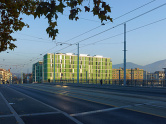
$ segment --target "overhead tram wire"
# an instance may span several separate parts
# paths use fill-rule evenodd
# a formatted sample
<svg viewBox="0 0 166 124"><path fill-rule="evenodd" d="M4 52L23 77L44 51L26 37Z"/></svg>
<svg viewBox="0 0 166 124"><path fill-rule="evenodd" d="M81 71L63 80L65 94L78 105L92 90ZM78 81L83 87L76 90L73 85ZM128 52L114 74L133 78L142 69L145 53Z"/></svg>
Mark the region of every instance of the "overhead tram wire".
<svg viewBox="0 0 166 124"><path fill-rule="evenodd" d="M158 20L154 22L149 23L145 25L139 27L126 31L126 33L128 33L142 28L146 27L150 25L152 25L159 22L166 20L166 18L165 18ZM101 42L112 38L125 34L123 33L119 33L119 34L106 38L92 43L84 45L85 46L79 47L81 48L91 45L95 44L99 42ZM75 49L74 48L74 50L75 50Z"/></svg>
<svg viewBox="0 0 166 124"><path fill-rule="evenodd" d="M153 0L149 2L140 6L141 7L138 7L124 14L119 16L112 20L116 20L120 18L133 12L139 9L141 9L141 8L146 6L158 0ZM81 34L70 39L66 41L63 42L67 42L76 38L90 32L100 27L103 27L101 25L97 27L96 27L85 32ZM49 39L45 39L38 37L34 36L21 33L17 33L19 34L31 37L42 40L47 40ZM98 21L91 20L83 18L79 18L82 19L91 21L98 22ZM107 24L111 22L106 22L108 23L104 23ZM67 16L66 14L65 16Z"/></svg>
<svg viewBox="0 0 166 124"><path fill-rule="evenodd" d="M49 39L46 39L38 37L25 34L21 33L17 33L19 34L27 36L41 40L45 40L44 41ZM50 41L51 41L51 40L50 39Z"/></svg>
<svg viewBox="0 0 166 124"><path fill-rule="evenodd" d="M152 0L154 1L150 1L150 2L143 5L135 9L130 11L130 12L124 14L114 19L114 20L124 16L139 9L157 0ZM92 29L88 31L73 38L66 41L64 42L68 42L68 41L76 38L91 31L96 29L102 26L98 26L98 27ZM162 5L153 9L154 10L151 10L148 12L142 14L137 17L134 18L135 19L143 15L152 11L165 5L166 4ZM108 29L102 32L98 33L99 34L101 34L107 31L119 26L123 24L123 23L120 24L115 26L110 29ZM46 51L49 51L54 48L56 47L56 46L52 48ZM132 20L133 20L133 18L131 19L125 22L128 22ZM92 37L96 36L98 34L92 36ZM86 38L86 40L90 38L89 36L88 38ZM83 40L81 40L81 42L85 40L85 39ZM109 23L109 22L108 21L108 23ZM69 47L69 46L68 45L68 47ZM65 49L65 48L64 47L64 49Z"/></svg>
<svg viewBox="0 0 166 124"><path fill-rule="evenodd" d="M53 43L50 41L51 42L45 41L40 41L28 39L16 38L23 41L24 41L24 40L36 42L49 43Z"/></svg>
<svg viewBox="0 0 166 124"><path fill-rule="evenodd" d="M68 46L54 52L57 52L67 48L71 46L69 44ZM40 57L38 59L37 57L39 56L35 57L34 58L36 58L36 59L32 61L31 62L33 62L39 59ZM29 62L27 63L26 64L27 66L29 64ZM41 55L45 54L45 52L41 54ZM56 47L51 48L54 49ZM46 52L47 52L47 51L46 50ZM33 58L32 59L31 59L32 60Z"/></svg>
<svg viewBox="0 0 166 124"><path fill-rule="evenodd" d="M80 19L88 21L95 22L99 23L100 21L93 20L84 18L78 18ZM70 15L62 14L65 16L69 16Z"/></svg>
<svg viewBox="0 0 166 124"><path fill-rule="evenodd" d="M145 4L130 11L124 14L119 16L112 20L116 20L131 13L146 6L156 1L157 0L153 0ZM92 31L99 28L99 27L103 27L102 26L103 25L98 26L89 30L85 32L70 39L63 42L67 42L77 38L78 37L79 37ZM105 24L111 23L110 22L110 21L106 23Z"/></svg>
<svg viewBox="0 0 166 124"><path fill-rule="evenodd" d="M166 18L165 18L158 20L154 22L149 23L145 25L139 27L126 31L126 33L128 33L142 28L146 27L150 25L152 25L159 22L166 20ZM91 43L85 45L80 47L81 48L91 45L93 45L99 42L100 42L113 38L124 34L125 33L120 33L115 35L101 40ZM72 49L74 50L70 50L73 51L77 49Z"/></svg>
<svg viewBox="0 0 166 124"><path fill-rule="evenodd" d="M93 35L89 37L84 39L77 42L74 43L79 43L94 37L104 33L110 30L120 26L124 24L125 23L129 22L142 16L153 11L166 5L166 3L165 3L161 5L146 12L132 18L119 24L105 30L99 33ZM56 47L54 47L48 50L48 51L54 48Z"/></svg>
<svg viewBox="0 0 166 124"><path fill-rule="evenodd" d="M141 9L141 8L146 6L156 1L157 0L153 0L145 4L143 4L143 5L132 10L126 13L115 18L114 20L118 19L133 12L139 9ZM94 28L81 34L66 41L63 42L67 42L76 38L83 35L88 33L100 27L103 27L101 25L99 26ZM43 41L43 38L39 38L37 37L24 34L21 35L24 35L32 37L39 39L42 39ZM46 52L56 47L56 46L52 48L46 51ZM111 22L106 22L108 23L104 23L107 24Z"/></svg>
<svg viewBox="0 0 166 124"><path fill-rule="evenodd" d="M166 5L166 3L163 4L150 10L139 15L132 18L117 25L107 29L101 32L96 34L84 39L74 43L79 43L94 37L98 35L102 34L110 30L120 26L120 25L124 25L122 24L129 22L138 18L151 12L162 7Z"/></svg>
<svg viewBox="0 0 166 124"><path fill-rule="evenodd" d="M98 35L103 34L103 33L115 28L119 26L125 24L123 23L129 22L142 16L153 11L166 5L166 3L163 4L148 11L139 15L128 20L121 23L106 30L101 32L89 37L82 40L78 42L75 43L79 43L89 39ZM50 50L56 48L54 47L50 49L46 51L46 52ZM70 45L61 49L62 50L70 46Z"/></svg>
<svg viewBox="0 0 166 124"><path fill-rule="evenodd" d="M114 20L118 19L133 12L137 10L150 4L156 1L157 0L153 0L141 6L130 11L120 16L115 18Z"/></svg>
<svg viewBox="0 0 166 124"><path fill-rule="evenodd" d="M150 10L135 17L126 21L125 23L129 22L135 19L144 15L153 11L166 5L166 3L163 4Z"/></svg>

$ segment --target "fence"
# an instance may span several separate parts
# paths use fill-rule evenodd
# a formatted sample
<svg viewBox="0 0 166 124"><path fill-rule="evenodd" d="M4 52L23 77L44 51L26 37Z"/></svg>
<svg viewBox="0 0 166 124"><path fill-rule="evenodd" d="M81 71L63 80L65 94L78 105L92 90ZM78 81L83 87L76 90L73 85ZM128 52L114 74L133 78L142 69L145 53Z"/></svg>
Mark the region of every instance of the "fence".
<svg viewBox="0 0 166 124"><path fill-rule="evenodd" d="M166 87L166 81L164 80L126 80L126 86L134 86L149 87ZM99 79L92 79L88 80L79 80L79 83L82 84L91 84L106 85L116 85L123 86L124 84L124 80L114 80L102 79L102 81ZM55 80L55 83L77 83L77 80L72 79L74 80L72 80L69 79L65 80Z"/></svg>

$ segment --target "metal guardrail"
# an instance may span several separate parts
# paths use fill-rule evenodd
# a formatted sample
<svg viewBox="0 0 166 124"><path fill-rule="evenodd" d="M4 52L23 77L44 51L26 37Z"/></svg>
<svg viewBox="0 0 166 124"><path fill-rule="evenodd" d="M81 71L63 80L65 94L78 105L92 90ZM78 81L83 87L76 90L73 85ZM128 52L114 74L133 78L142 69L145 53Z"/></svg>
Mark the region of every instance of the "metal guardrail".
<svg viewBox="0 0 166 124"><path fill-rule="evenodd" d="M127 86L131 86L146 87L166 87L166 81L164 80L126 80L126 84ZM102 79L102 81L99 79L91 79L89 80L79 80L79 83L82 84L91 84L106 85L116 85L123 86L124 80L114 80ZM74 80L66 79L68 80L62 79L64 80L55 80L55 83L77 83L77 80L72 79ZM52 83L51 81L50 83Z"/></svg>

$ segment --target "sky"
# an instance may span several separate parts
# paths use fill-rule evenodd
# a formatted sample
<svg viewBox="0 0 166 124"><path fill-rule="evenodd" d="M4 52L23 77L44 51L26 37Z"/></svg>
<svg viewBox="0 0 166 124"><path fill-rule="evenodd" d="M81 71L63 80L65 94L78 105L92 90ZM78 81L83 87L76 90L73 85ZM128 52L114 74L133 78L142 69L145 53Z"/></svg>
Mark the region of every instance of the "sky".
<svg viewBox="0 0 166 124"><path fill-rule="evenodd" d="M20 15L26 23L31 27L29 28L24 27L22 31L15 32L12 36L18 40L14 43L18 46L13 50L15 51L8 50L0 53L0 68L8 69L11 68L11 73L22 73L20 72L28 73L32 73L32 64L42 60L44 54L49 53L73 53L77 54L77 47L75 44L79 42L80 46L80 54L100 55L111 58L113 65L123 63L124 57L124 24L126 21L126 30L127 58L126 62L132 62L139 65L145 65L150 64L154 62L166 59L166 48L166 34L166 15L164 14L166 11L166 0L105 0L111 7L112 12L108 14L113 18L113 22L104 22L105 25L101 25L101 21L95 16L91 13L85 12L79 13L79 21L73 21L69 20L67 14L69 13L69 9L65 9L64 15L59 14L58 23L59 34L53 42L46 32L48 25L47 19L43 17L34 20L33 16ZM66 43L62 45L59 45L58 42ZM91 0L90 5L92 8L92 0ZM69 46L68 44L74 44ZM132 12L132 10L136 10Z"/></svg>

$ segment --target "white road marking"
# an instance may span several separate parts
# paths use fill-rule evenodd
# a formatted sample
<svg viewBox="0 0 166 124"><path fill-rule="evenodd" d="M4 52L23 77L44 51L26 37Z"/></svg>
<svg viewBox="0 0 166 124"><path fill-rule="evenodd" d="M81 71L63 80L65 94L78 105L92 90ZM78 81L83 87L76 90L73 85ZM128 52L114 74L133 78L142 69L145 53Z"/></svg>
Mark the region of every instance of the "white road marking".
<svg viewBox="0 0 166 124"><path fill-rule="evenodd" d="M0 118L3 117L1 118L6 117L11 117L15 115L11 114L8 114L10 115L0 115Z"/></svg>
<svg viewBox="0 0 166 124"><path fill-rule="evenodd" d="M61 112L46 112L44 113L37 113L25 114L19 115L20 117L25 116L33 116L42 115L55 114L59 114Z"/></svg>
<svg viewBox="0 0 166 124"><path fill-rule="evenodd" d="M0 91L0 94L2 98L6 104L9 108L10 110L13 114L19 124L25 124L23 121L12 107L5 98Z"/></svg>
<svg viewBox="0 0 166 124"><path fill-rule="evenodd" d="M132 107L135 106L148 105L148 104L157 103L155 102L149 102L147 103L143 103L131 105L129 105L118 107L111 108L99 110L92 111L79 113L74 114L70 114L70 116L79 116L92 114L97 113L110 111L119 109Z"/></svg>
<svg viewBox="0 0 166 124"><path fill-rule="evenodd" d="M8 88L12 89L10 90L14 90L14 91L24 95L36 101L37 101L42 104L50 108L52 108L52 109L57 111L63 114L67 117L73 121L78 124L83 124L83 123L79 121L65 112L62 111L47 104L36 99L34 99L34 98L27 95L23 93L9 87Z"/></svg>
<svg viewBox="0 0 166 124"><path fill-rule="evenodd" d="M8 103L11 105L16 104L14 103Z"/></svg>
<svg viewBox="0 0 166 124"><path fill-rule="evenodd" d="M97 113L110 111L119 109L129 107L131 107L131 105L126 105L128 106L124 106L112 108L105 109L92 111L80 113L72 114L69 115L71 116L78 116L92 114Z"/></svg>

